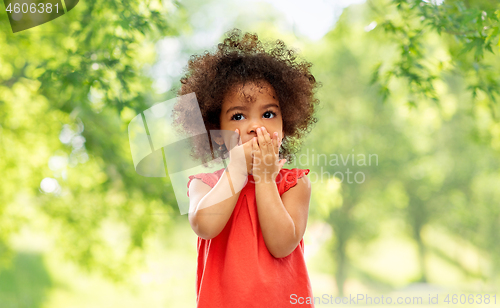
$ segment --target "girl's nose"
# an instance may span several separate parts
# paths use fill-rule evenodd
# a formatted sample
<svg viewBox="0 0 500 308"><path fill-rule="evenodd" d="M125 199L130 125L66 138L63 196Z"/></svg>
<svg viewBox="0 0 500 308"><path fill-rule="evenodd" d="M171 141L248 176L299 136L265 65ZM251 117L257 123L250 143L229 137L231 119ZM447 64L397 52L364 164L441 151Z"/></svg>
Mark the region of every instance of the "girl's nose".
<svg viewBox="0 0 500 308"><path fill-rule="evenodd" d="M250 125L248 130L248 134L253 134L251 135L257 136L257 128L264 126L259 122L255 122Z"/></svg>

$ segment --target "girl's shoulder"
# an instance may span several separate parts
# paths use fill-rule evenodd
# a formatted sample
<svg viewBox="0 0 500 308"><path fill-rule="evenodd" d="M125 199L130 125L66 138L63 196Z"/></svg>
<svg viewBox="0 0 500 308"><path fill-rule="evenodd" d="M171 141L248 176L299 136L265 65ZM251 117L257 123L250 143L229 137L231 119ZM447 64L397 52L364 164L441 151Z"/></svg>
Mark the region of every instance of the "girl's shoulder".
<svg viewBox="0 0 500 308"><path fill-rule="evenodd" d="M188 189L191 182L195 179L199 179L203 181L203 182L211 187L214 187L217 183L224 172L224 168L221 169L210 173L199 173L194 175L190 175L189 178L188 185L187 183Z"/></svg>
<svg viewBox="0 0 500 308"><path fill-rule="evenodd" d="M189 176L189 180L187 184L188 191L187 195L189 196L189 187L193 179L199 179L202 181L206 184L213 188L216 184L222 175L225 169L223 168L221 169L211 173L200 173L193 175Z"/></svg>
<svg viewBox="0 0 500 308"><path fill-rule="evenodd" d="M285 192L298 183L298 179L309 173L311 171L308 169L294 168L290 169L282 168L279 174L276 179L276 184L280 187L282 192L284 193Z"/></svg>

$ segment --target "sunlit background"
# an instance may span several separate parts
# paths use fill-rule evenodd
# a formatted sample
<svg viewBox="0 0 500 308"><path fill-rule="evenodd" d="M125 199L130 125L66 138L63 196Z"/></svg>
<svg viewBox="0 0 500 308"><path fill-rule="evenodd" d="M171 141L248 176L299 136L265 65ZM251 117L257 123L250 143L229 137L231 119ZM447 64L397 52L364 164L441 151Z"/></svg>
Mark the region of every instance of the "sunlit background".
<svg viewBox="0 0 500 308"><path fill-rule="evenodd" d="M392 297L423 297L423 306L428 305L429 296L439 295L439 305L476 306L489 297L488 307L500 306L495 296L500 276L500 127L498 101L500 77L499 44L499 7L497 1L342 0L336 1L261 1L191 0L174 3L167 1L110 1L99 3L81 2L69 13L49 23L13 34L2 3L0 7L0 238L0 307L52 308L83 307L195 307L196 236L184 215L180 215L168 178L145 178L135 172L128 142L127 126L131 119L154 104L175 97L180 78L190 56L212 50L232 27L258 34L263 40L282 40L312 65L313 75L323 85L316 93L321 102L318 120L293 163L284 168L309 168L313 191L305 239L305 254L314 295ZM317 308L335 305L316 303ZM458 297L465 293L468 303Z"/></svg>

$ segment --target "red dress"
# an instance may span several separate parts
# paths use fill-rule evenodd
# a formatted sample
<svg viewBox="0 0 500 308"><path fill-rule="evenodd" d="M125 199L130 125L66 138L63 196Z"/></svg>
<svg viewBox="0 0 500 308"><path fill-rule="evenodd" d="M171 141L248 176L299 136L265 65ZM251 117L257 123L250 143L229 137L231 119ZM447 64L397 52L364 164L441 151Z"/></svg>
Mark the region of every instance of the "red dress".
<svg viewBox="0 0 500 308"><path fill-rule="evenodd" d="M307 297L312 299L313 295L304 257L304 243L302 238L296 249L289 255L283 258L276 258L271 255L266 246L259 223L255 194L255 183L252 175L248 175L248 182L241 192L232 214L222 232L210 241L198 237L197 248L198 252L196 286L198 308L251 307L314 307L313 304L299 304L296 300L302 296L304 303ZM276 179L276 183L280 195L298 183L297 179L305 174L309 173L309 169L295 169L282 169ZM213 188L225 170L221 169L213 173L205 173L189 176L188 188L194 178L200 179Z"/></svg>

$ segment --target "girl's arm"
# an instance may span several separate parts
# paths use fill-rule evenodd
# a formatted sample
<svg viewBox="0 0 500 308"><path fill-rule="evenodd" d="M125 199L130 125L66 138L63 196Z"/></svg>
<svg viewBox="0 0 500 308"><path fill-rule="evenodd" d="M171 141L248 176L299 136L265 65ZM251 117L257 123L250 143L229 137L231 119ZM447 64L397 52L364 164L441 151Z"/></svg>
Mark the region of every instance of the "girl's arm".
<svg viewBox="0 0 500 308"><path fill-rule="evenodd" d="M311 192L311 188L310 181L305 175L298 179L297 184L284 193L280 197L275 180L286 159L279 160L279 152L280 140L278 140L278 133L274 132L272 137L267 131L265 127L257 129L257 138L253 138L253 170L254 178L257 178L255 190L256 192L256 200L260 225L263 235L264 240L269 251L274 257L279 258L288 256L297 246L302 238L306 228Z"/></svg>
<svg viewBox="0 0 500 308"><path fill-rule="evenodd" d="M239 131L235 129L235 134L233 134L226 144L229 144L230 161L226 169L219 180L213 188L199 180L193 180L189 188L190 203L189 216L189 221L192 228L198 236L207 240L216 237L223 230L233 211L239 197L240 193L247 181L248 174L252 167L252 161L251 156L252 142L247 142L242 145L239 136Z"/></svg>
<svg viewBox="0 0 500 308"><path fill-rule="evenodd" d="M223 230L233 211L241 191L246 182L247 176L246 170L230 163L217 183L213 188L199 180L195 178L191 183L189 189L190 208L188 216L190 224L194 232L200 237L207 240L215 237Z"/></svg>
<svg viewBox="0 0 500 308"><path fill-rule="evenodd" d="M311 192L311 185L308 177L305 175L300 178L295 186L291 188L280 196L276 185L274 181L258 181L255 188L256 194L256 200L260 225L263 235L264 240L269 251L275 258L282 258L287 256L296 249L305 232L307 222Z"/></svg>

